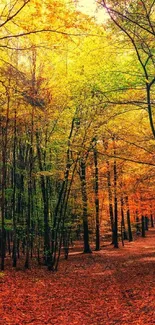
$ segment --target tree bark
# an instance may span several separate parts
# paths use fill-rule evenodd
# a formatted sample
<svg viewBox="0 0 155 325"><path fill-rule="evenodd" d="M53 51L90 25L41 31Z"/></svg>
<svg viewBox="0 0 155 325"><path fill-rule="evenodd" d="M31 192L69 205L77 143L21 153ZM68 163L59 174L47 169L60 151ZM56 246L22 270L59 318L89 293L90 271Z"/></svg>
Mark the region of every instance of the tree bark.
<svg viewBox="0 0 155 325"><path fill-rule="evenodd" d="M128 196L126 196L126 200L127 214L127 218L128 232L129 242L133 241L132 231L131 226L130 214L130 210L129 205Z"/></svg>
<svg viewBox="0 0 155 325"><path fill-rule="evenodd" d="M151 217L151 227L153 228L154 227L154 223L153 216L152 213L150 219Z"/></svg>
<svg viewBox="0 0 155 325"><path fill-rule="evenodd" d="M114 248L118 248L118 208L117 191L117 165L115 157L114 159L114 218L113 235L113 240ZM116 153L115 143L115 140L113 137L114 153L114 157Z"/></svg>
<svg viewBox="0 0 155 325"><path fill-rule="evenodd" d="M90 253L92 252L90 248L89 241L89 236L88 219L87 197L86 184L86 164L84 160L82 159L81 158L80 165L80 170L81 188L82 197L83 211L83 220L84 238L84 253Z"/></svg>
<svg viewBox="0 0 155 325"><path fill-rule="evenodd" d="M30 138L29 157L29 170L28 189L28 207L26 223L26 253L25 268L29 268L29 264L30 248L30 229L31 225L32 209L33 200L32 195L32 190L33 186L32 181L33 163L33 151L34 133L34 107L32 107L31 122Z"/></svg>
<svg viewBox="0 0 155 325"><path fill-rule="evenodd" d="M44 175L40 175L41 187L43 201L44 221L44 252L45 264L48 265L49 265L51 260L50 255L50 246L49 227L49 222L48 217L49 211L48 196L47 185L46 180ZM40 171L43 171L42 159L40 146L39 143L39 134L37 130L36 134L37 150L38 162Z"/></svg>
<svg viewBox="0 0 155 325"><path fill-rule="evenodd" d="M13 196L12 200L13 206L13 267L16 267L17 261L17 232L16 215L16 149L17 141L16 118L16 111L15 109L14 120L14 136L13 153Z"/></svg>
<svg viewBox="0 0 155 325"><path fill-rule="evenodd" d="M111 227L112 237L112 244L114 244L114 234L113 230L114 226L114 215L113 202L111 186L111 178L110 167L109 160L106 160L107 172L107 180L108 196L109 213ZM107 151L108 145L108 144L103 138L103 143L105 151Z"/></svg>
<svg viewBox="0 0 155 325"><path fill-rule="evenodd" d="M96 251L99 251L100 249L100 229L99 212L99 191L98 187L99 182L98 173L98 160L96 147L96 143L95 142L94 153L94 157L95 173L95 202L96 218Z"/></svg>
<svg viewBox="0 0 155 325"><path fill-rule="evenodd" d="M125 225L124 210L124 204L123 197L121 197L121 215L122 221L121 219L122 229L122 234L123 240L127 240L128 238L126 229Z"/></svg>
<svg viewBox="0 0 155 325"><path fill-rule="evenodd" d="M1 270L4 270L5 252L5 248L6 242L5 237L6 239L5 220L6 200L5 196L6 182L6 173L7 153L8 133L9 120L10 104L10 100L9 87L5 87L7 99L6 115L5 122L5 126L4 124L3 117L1 117L1 124L2 152L2 169L1 184L2 188L1 205ZM10 78L9 80L9 86L10 84Z"/></svg>
<svg viewBox="0 0 155 325"><path fill-rule="evenodd" d="M142 237L145 237L145 217L143 216L141 217L142 229Z"/></svg>

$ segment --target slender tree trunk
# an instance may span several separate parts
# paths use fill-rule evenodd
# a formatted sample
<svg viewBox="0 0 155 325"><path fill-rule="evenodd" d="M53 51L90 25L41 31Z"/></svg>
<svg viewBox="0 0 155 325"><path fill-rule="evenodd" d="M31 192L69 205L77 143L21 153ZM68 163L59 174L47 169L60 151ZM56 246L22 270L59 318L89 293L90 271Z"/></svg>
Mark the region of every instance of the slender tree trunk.
<svg viewBox="0 0 155 325"><path fill-rule="evenodd" d="M90 253L92 252L90 248L89 241L89 232L88 223L87 200L86 182L86 164L84 160L82 159L80 163L80 170L81 188L82 197L83 211L83 220L84 238L84 253Z"/></svg>
<svg viewBox="0 0 155 325"><path fill-rule="evenodd" d="M32 174L30 173L29 175L30 179L28 183L28 207L26 223L26 253L25 268L29 268L29 264L30 248L30 231L31 215L31 204L32 190L31 185L32 187L31 181L32 183L32 178L31 180Z"/></svg>
<svg viewBox="0 0 155 325"><path fill-rule="evenodd" d="M42 174L40 178L41 182L41 188L43 201L44 213L44 250L45 264L49 266L51 260L50 255L51 255L50 251L50 247L49 228L49 222L48 218L49 210L48 198L47 185L44 174L43 176ZM39 143L39 134L37 130L36 134L37 146L37 151L39 167L40 171L43 171L42 159L40 146Z"/></svg>
<svg viewBox="0 0 155 325"><path fill-rule="evenodd" d="M33 162L33 150L34 126L34 107L32 107L31 124L31 135L29 153L29 170L28 189L28 207L26 223L26 253L25 268L29 268L30 246L30 229L31 225L32 207L32 185L33 187L32 180Z"/></svg>
<svg viewBox="0 0 155 325"><path fill-rule="evenodd" d="M145 237L145 217L143 216L141 217L142 229L142 237Z"/></svg>
<svg viewBox="0 0 155 325"><path fill-rule="evenodd" d="M114 248L118 248L118 209L117 192L117 165L115 157L114 160L114 223L113 232ZM115 143L115 140L113 137L114 153L114 157L116 153Z"/></svg>
<svg viewBox="0 0 155 325"><path fill-rule="evenodd" d="M6 152L4 152L4 148L3 147L2 160L2 190L1 207L1 270L4 270L5 251L5 188L6 182L5 184L6 174Z"/></svg>
<svg viewBox="0 0 155 325"><path fill-rule="evenodd" d="M122 244L124 247L124 237L123 228L122 219L121 222L121 236Z"/></svg>
<svg viewBox="0 0 155 325"><path fill-rule="evenodd" d="M151 212L151 217L150 215L151 221L151 226L153 229L154 225L153 216Z"/></svg>
<svg viewBox="0 0 155 325"><path fill-rule="evenodd" d="M25 268L29 268L29 262L30 248L31 240L30 235L31 219L33 216L33 192L32 194L33 185L32 176L33 168L34 162L33 164L34 156L34 147L33 149L34 143L34 120L35 108L32 102L31 106L32 110L31 115L31 121L30 140L29 159L29 171L28 190L28 207L27 220L26 239L26 253ZM32 47L32 82L31 87L32 95L35 99L36 91L36 48L34 47Z"/></svg>
<svg viewBox="0 0 155 325"><path fill-rule="evenodd" d="M99 251L100 249L100 230L99 213L99 195L98 186L99 188L98 183L99 183L98 172L98 160L96 147L96 143L95 142L94 153L94 157L95 173L95 202L96 218L96 251Z"/></svg>
<svg viewBox="0 0 155 325"><path fill-rule="evenodd" d="M2 167L1 186L2 190L1 203L1 270L4 270L5 252L6 239L5 222L5 217L6 201L5 197L6 181L6 173L7 153L8 133L9 119L10 103L10 99L9 88L7 87L5 87L6 92L7 100L6 114L5 125L4 124L3 118L1 118L1 128L2 150ZM10 84L10 78L9 80L9 86Z"/></svg>
<svg viewBox="0 0 155 325"><path fill-rule="evenodd" d="M127 214L127 220L128 230L129 242L133 241L133 239L131 227L130 212L129 205L128 196L126 196L126 200Z"/></svg>
<svg viewBox="0 0 155 325"><path fill-rule="evenodd" d="M147 216L145 216L145 230L148 231L148 223L149 221Z"/></svg>
<svg viewBox="0 0 155 325"><path fill-rule="evenodd" d="M124 210L124 204L123 197L121 197L121 215L122 221L121 219L122 228L122 232L123 240L127 240L128 238L126 229L125 225Z"/></svg>
<svg viewBox="0 0 155 325"><path fill-rule="evenodd" d="M17 137L16 132L17 134L16 125L16 111L15 109L14 122L14 136L13 153L13 200L12 198L13 204L13 267L16 267L17 261L17 238L16 215L16 153Z"/></svg>
<svg viewBox="0 0 155 325"><path fill-rule="evenodd" d="M109 160L106 160L107 172L107 180L108 196L109 212L110 220L112 235L112 244L114 244L114 234L113 230L114 226L114 217L113 200L111 186L111 178L110 167ZM108 145L107 140L106 142L104 138L103 141L103 143L105 151L107 151L108 147Z"/></svg>
<svg viewBox="0 0 155 325"><path fill-rule="evenodd" d="M52 228L53 228L52 232L52 236L51 257L51 266L48 268L52 270L57 270L60 254L61 247L63 226L64 222L63 220L65 216L66 210L66 205L68 201L68 179L70 171L71 165L71 159L70 143L72 136L74 128L74 118L73 118L71 126L70 133L68 139L68 146L66 154L66 166L64 175L64 179L62 183L60 191L54 213L53 222ZM61 232L60 237L59 246L58 243L58 233ZM58 252L58 257L57 255Z"/></svg>
<svg viewBox="0 0 155 325"><path fill-rule="evenodd" d="M55 265L55 269L57 272L58 266L58 265L60 257L61 248L62 244L63 234L65 221L67 210L68 202L70 195L70 193L74 177L75 172L77 167L78 157L77 160L75 162L72 174L71 179L69 183L69 186L66 187L66 194L64 198L63 202L61 206L60 214L62 215L62 219L61 221L62 223L60 237L58 253L57 260L56 258L56 254L54 257ZM69 250L69 248L67 253L68 254ZM67 180L67 184L68 186L68 182ZM70 230L71 232L71 227ZM68 257L68 255L66 256Z"/></svg>
<svg viewBox="0 0 155 325"><path fill-rule="evenodd" d="M10 256L11 254L11 249L10 236L10 231L7 231L7 236L8 248L8 252Z"/></svg>
<svg viewBox="0 0 155 325"><path fill-rule="evenodd" d="M107 167L107 179L108 193L109 209L109 213L111 226L112 236L112 244L114 244L114 212L112 196L111 183L111 176L109 162L108 160L106 161Z"/></svg>
<svg viewBox="0 0 155 325"><path fill-rule="evenodd" d="M136 232L138 236L140 233L140 223L138 215L138 210L136 210Z"/></svg>

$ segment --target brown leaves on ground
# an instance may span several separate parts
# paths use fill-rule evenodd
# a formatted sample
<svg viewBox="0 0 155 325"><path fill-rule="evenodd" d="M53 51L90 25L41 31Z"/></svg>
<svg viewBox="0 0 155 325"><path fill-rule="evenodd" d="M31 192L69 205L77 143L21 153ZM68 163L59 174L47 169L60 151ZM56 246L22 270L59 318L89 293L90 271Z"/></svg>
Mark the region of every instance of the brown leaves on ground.
<svg viewBox="0 0 155 325"><path fill-rule="evenodd" d="M43 267L30 269L26 271L20 270L19 271L11 270L0 273L1 291L1 319L0 324L5 325L23 325L21 324L44 325L113 325L117 324L122 325L130 324L135 325L150 325L155 324L155 230L150 230L144 239L140 238L136 241L132 243L126 243L125 248L114 249L110 246L102 248L101 252L95 252L89 255L79 254L71 255L68 261L61 261L60 267L58 273L52 273L48 271Z"/></svg>

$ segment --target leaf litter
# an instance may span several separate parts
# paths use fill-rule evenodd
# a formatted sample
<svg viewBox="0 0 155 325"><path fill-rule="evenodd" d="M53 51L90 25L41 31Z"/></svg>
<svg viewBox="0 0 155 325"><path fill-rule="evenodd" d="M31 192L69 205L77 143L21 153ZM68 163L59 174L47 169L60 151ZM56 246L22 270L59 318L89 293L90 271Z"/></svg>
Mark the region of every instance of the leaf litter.
<svg viewBox="0 0 155 325"><path fill-rule="evenodd" d="M36 267L34 264L31 269L26 271L19 268L17 271L7 266L5 273L1 272L0 279L0 288L1 292L0 297L0 325L45 325L113 325L117 324L122 325L151 325L155 324L155 230L153 229L147 233L147 237L143 239L139 237L132 245L126 241L124 248L120 245L120 249L114 249L111 245L104 247L101 251L90 254L77 254L72 253L67 261L62 259L57 273L53 273L46 270L44 266Z"/></svg>

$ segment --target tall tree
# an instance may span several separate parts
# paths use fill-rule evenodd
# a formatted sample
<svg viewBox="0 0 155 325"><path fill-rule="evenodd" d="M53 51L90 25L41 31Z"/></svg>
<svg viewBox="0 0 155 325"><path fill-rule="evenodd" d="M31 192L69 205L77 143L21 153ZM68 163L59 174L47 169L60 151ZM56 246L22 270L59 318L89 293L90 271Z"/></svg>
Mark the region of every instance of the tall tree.
<svg viewBox="0 0 155 325"><path fill-rule="evenodd" d="M96 251L100 250L100 226L99 209L99 183L98 166L98 161L97 144L97 139L95 138L94 140L95 144L93 149L94 157L95 175L95 201L96 219Z"/></svg>

